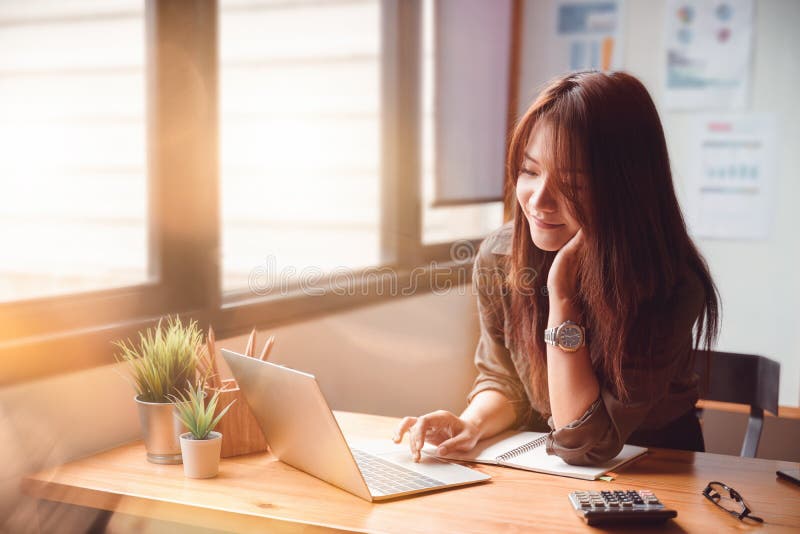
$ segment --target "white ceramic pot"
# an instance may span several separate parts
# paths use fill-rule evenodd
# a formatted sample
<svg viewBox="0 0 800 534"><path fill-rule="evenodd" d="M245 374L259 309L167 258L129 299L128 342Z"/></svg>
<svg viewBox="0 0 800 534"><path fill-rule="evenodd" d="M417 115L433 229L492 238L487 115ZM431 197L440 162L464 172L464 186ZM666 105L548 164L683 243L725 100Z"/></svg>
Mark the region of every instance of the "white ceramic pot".
<svg viewBox="0 0 800 534"><path fill-rule="evenodd" d="M207 439L201 440L194 439L191 433L188 432L180 435L180 444L182 455L184 471L185 476L191 478L210 478L214 477L218 474L221 450L222 437L222 433L211 431Z"/></svg>

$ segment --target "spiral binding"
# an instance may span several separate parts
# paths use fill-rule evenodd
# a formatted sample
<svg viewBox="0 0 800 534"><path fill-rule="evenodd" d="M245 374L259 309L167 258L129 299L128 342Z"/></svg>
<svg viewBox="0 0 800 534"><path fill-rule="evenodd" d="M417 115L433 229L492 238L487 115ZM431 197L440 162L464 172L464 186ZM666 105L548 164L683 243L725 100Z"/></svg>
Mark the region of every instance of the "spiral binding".
<svg viewBox="0 0 800 534"><path fill-rule="evenodd" d="M497 457L496 461L505 461L509 460L545 444L547 435L545 435L528 442Z"/></svg>

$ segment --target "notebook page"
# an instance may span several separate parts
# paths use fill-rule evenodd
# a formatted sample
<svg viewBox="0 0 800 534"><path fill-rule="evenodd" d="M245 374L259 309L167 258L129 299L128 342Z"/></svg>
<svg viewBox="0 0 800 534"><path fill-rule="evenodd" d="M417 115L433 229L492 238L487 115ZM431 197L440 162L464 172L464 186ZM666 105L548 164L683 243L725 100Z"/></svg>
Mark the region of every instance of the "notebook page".
<svg viewBox="0 0 800 534"><path fill-rule="evenodd" d="M605 463L593 466L576 466L568 464L559 457L547 454L544 445L501 463L504 465L533 471L583 479L592 480L646 452L646 448L629 445L625 445L619 455Z"/></svg>

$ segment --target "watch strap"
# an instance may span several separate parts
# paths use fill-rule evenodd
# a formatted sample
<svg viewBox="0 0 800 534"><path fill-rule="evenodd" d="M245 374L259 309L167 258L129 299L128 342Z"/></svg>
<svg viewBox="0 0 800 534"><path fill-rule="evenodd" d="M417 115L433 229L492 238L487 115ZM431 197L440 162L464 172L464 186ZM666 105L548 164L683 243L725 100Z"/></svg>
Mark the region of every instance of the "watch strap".
<svg viewBox="0 0 800 534"><path fill-rule="evenodd" d="M554 346L557 346L556 334L560 325L554 327L545 329L544 334L544 339L546 344Z"/></svg>

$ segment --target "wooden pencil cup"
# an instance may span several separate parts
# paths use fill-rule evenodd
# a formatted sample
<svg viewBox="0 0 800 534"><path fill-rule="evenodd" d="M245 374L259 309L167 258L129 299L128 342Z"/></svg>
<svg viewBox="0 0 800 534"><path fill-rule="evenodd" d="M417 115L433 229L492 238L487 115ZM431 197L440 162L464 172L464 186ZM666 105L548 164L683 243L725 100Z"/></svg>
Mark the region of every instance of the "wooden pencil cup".
<svg viewBox="0 0 800 534"><path fill-rule="evenodd" d="M268 451L268 445L262 431L245 398L234 379L225 379L223 383L223 390L220 394L217 406L217 413L235 399L236 401L220 421L215 430L223 434L221 453L221 457L224 458L259 452ZM209 395L213 395L214 389L206 387Z"/></svg>

